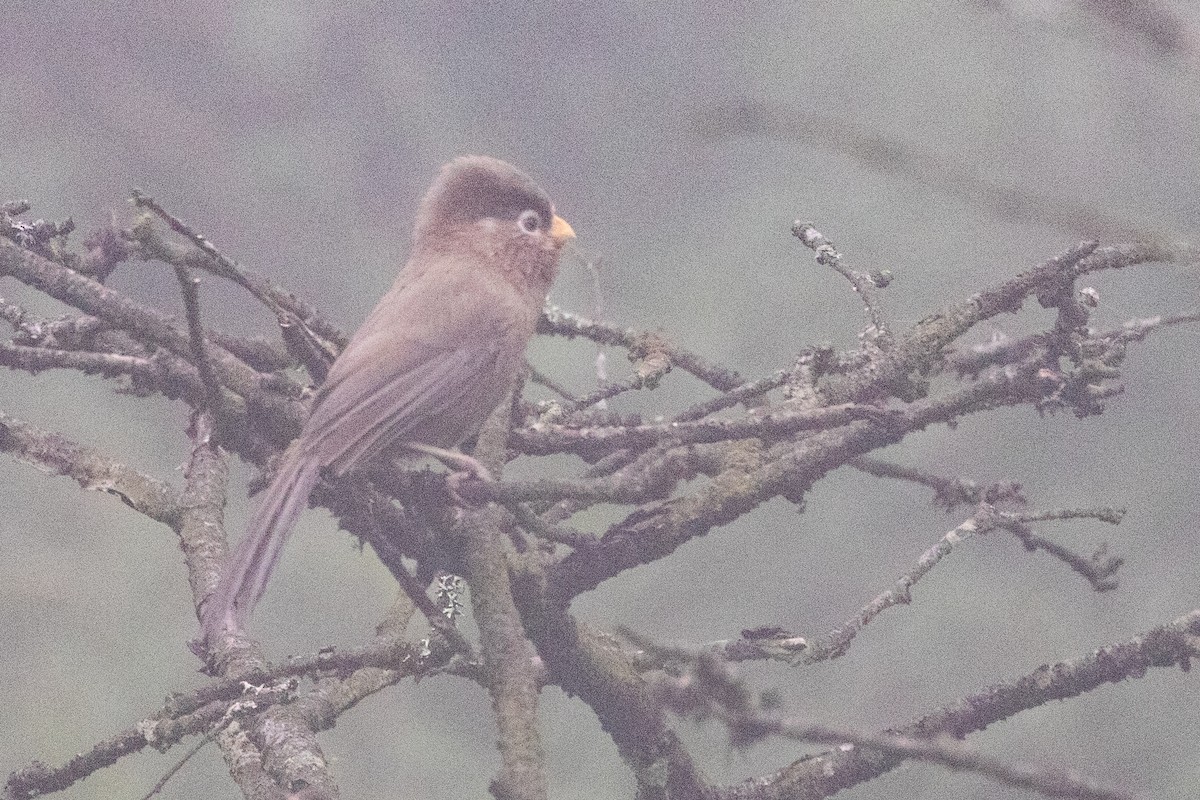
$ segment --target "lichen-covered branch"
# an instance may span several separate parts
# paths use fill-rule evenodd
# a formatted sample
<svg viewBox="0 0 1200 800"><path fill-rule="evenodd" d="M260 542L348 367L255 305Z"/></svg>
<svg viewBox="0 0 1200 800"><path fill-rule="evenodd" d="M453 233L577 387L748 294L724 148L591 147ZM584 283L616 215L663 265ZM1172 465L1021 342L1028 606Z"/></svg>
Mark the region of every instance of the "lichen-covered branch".
<svg viewBox="0 0 1200 800"><path fill-rule="evenodd" d="M492 782L491 791L497 800L545 800L548 796L545 755L537 722L538 676L533 664L533 649L527 637L514 599L506 537L501 528L504 522L503 512L494 506L467 512L462 522L467 540L465 557L475 619L479 627L482 653L499 736L498 746L502 759L501 774ZM475 453L494 475L502 465L509 418L508 408L502 405L484 425Z"/></svg>
<svg viewBox="0 0 1200 800"><path fill-rule="evenodd" d="M1016 680L995 684L910 723L891 729L889 733L916 739L929 739L944 736L959 738L1031 708L1080 695L1106 685L1146 675L1147 670L1175 667L1188 670L1192 659L1200 655L1200 609L1124 642L1108 645L1079 658L1044 666ZM818 755L799 759L765 780L757 779L730 788L720 796L745 800L817 800L862 783L901 765L904 757L865 748L837 748Z"/></svg>
<svg viewBox="0 0 1200 800"><path fill-rule="evenodd" d="M50 473L70 477L86 490L103 492L116 496L128 506L152 519L177 528L181 521L181 509L177 492L163 481L140 472L108 457L99 451L76 443L58 434L44 430L0 412L0 452L10 453L19 460Z"/></svg>

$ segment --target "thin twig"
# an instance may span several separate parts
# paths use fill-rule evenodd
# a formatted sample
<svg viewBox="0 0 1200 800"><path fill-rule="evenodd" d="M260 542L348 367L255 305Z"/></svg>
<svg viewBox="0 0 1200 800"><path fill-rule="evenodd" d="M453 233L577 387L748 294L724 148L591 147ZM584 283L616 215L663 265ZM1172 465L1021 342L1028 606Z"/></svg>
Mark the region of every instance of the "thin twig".
<svg viewBox="0 0 1200 800"><path fill-rule="evenodd" d="M788 371L779 370L771 374L751 382L745 383L718 396L694 405L675 415L673 422L682 422L698 420L730 407L759 397L768 392L785 384L788 379Z"/></svg>
<svg viewBox="0 0 1200 800"><path fill-rule="evenodd" d="M661 349L673 364L690 373L719 391L727 391L741 385L743 381L736 371L720 365L711 363L693 352L670 343L658 336L619 327L587 318L553 306L549 306L544 309L539 325L539 332L571 337L582 336L601 344L623 347L638 357L649 349Z"/></svg>
<svg viewBox="0 0 1200 800"><path fill-rule="evenodd" d="M1018 538L1028 551L1043 551L1059 559L1084 578L1099 592L1111 591L1118 587L1117 573L1124 564L1123 557L1109 555L1106 544L1102 544L1089 556L1082 555L1059 543L1039 535L1030 527L1030 522L1081 519L1093 519L1110 524L1119 524L1125 515L1125 509L1104 507L1087 509L1055 509L1035 514L1022 514L1002 513L997 515L997 527L1008 531Z"/></svg>
<svg viewBox="0 0 1200 800"><path fill-rule="evenodd" d="M815 252L818 263L833 269L848 280L859 295L869 315L872 328L870 339L876 346L886 349L892 337L885 322L877 289L881 286L872 276L844 265L842 255L812 224L798 220L793 223L792 233L804 245Z"/></svg>
<svg viewBox="0 0 1200 800"><path fill-rule="evenodd" d="M223 403L223 392L208 355L204 330L201 318L199 295L199 279L195 278L186 267L176 266L174 269L181 291L185 308L193 359L206 389L207 405L214 417L220 417Z"/></svg>
<svg viewBox="0 0 1200 800"><path fill-rule="evenodd" d="M181 770L183 766L205 746L215 739L215 732L210 732L201 738L199 742L191 748L169 769L163 775L150 791L143 796L141 800L148 800L161 792L168 782Z"/></svg>
<svg viewBox="0 0 1200 800"><path fill-rule="evenodd" d="M1082 800L1139 800L1140 795L1108 786L1068 769L1038 766L1001 760L977 752L948 737L936 739L916 739L892 733L867 734L818 724L758 716L726 719L744 735L766 736L772 734L803 741L865 748L904 759L914 759L987 776L1000 783L1037 792L1048 797L1067 797Z"/></svg>
<svg viewBox="0 0 1200 800"><path fill-rule="evenodd" d="M1027 501L1021 493L1021 485L1014 482L1003 482L981 485L973 481L936 475L922 470L863 455L847 463L854 468L876 477L904 480L926 486L934 490L934 502L949 510L961 504L975 505L982 502L994 505L1004 501L1023 504Z"/></svg>
<svg viewBox="0 0 1200 800"><path fill-rule="evenodd" d="M576 427L540 423L512 431L513 445L523 453L543 455L559 452L574 452L631 447L649 447L665 441L681 444L709 443L756 437L774 438L785 437L801 431L823 430L866 419L886 422L890 414L870 405L843 404L836 406L809 410L779 409L760 414L751 412L739 418L722 418L632 426Z"/></svg>
<svg viewBox="0 0 1200 800"><path fill-rule="evenodd" d="M553 378L546 375L530 365L529 368L529 377L532 382L547 388L562 398L570 403L578 403L577 397Z"/></svg>
<svg viewBox="0 0 1200 800"><path fill-rule="evenodd" d="M892 606L911 603L911 589L947 555L961 543L979 533L984 533L994 527L996 513L994 507L981 503L975 514L944 535L936 544L923 552L912 568L898 579L893 587L875 597L856 614L840 626L819 639L809 639L809 646L789 658L792 663L810 664L839 657L848 650L852 641L861 629L872 622L880 614Z"/></svg>
<svg viewBox="0 0 1200 800"><path fill-rule="evenodd" d="M192 242L210 261L185 263L177 254L172 255L163 245L147 235L148 231L134 231L135 239L152 247L153 255L175 266L194 266L230 280L241 286L278 316L293 315L324 338L343 348L347 341L345 334L322 319L313 308L286 291L273 285L269 280L227 258L208 239L157 203L154 198L135 188L132 192L132 200L136 206L148 209L167 223L170 228Z"/></svg>
<svg viewBox="0 0 1200 800"><path fill-rule="evenodd" d="M585 547L597 542L597 537L591 534L566 527L553 525L540 517L525 504L520 502L509 502L504 504L514 515L518 524L528 532L533 535L546 540L574 547Z"/></svg>

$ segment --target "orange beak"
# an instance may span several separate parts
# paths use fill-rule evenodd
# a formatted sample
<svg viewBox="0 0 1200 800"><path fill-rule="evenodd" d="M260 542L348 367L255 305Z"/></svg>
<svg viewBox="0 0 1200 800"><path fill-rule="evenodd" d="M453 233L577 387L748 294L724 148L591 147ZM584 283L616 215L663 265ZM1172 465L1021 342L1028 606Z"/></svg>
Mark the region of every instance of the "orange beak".
<svg viewBox="0 0 1200 800"><path fill-rule="evenodd" d="M548 232L550 237L559 245L564 244L567 240L575 238L576 235L571 225L563 218L555 214L552 219L551 225Z"/></svg>

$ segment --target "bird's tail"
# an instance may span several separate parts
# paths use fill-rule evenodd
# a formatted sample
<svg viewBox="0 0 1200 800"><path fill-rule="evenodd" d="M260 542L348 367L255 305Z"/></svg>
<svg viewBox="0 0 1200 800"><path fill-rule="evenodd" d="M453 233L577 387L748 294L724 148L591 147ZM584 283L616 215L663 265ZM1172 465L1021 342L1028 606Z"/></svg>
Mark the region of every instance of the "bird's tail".
<svg viewBox="0 0 1200 800"><path fill-rule="evenodd" d="M319 476L320 464L311 457L296 450L285 454L283 463L270 485L263 493L244 534L228 558L216 591L208 599L203 610L204 637L211 643L223 630L241 631L264 591L297 518L307 505L308 498Z"/></svg>

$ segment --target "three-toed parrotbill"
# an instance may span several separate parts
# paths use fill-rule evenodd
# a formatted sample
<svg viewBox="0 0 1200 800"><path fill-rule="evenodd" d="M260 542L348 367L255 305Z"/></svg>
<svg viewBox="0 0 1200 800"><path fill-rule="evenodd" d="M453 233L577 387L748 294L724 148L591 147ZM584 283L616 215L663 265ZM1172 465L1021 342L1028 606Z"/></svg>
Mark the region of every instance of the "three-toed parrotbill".
<svg viewBox="0 0 1200 800"><path fill-rule="evenodd" d="M556 212L548 196L530 177L505 162L490 157L464 156L445 164L424 197L416 221L410 257L393 284L336 359L317 393L300 435L285 452L275 476L259 501L245 532L226 564L217 589L204 605L203 626L208 640L223 630L241 630L261 596L293 526L322 472L340 476L376 458L451 449L473 436L512 388L550 286L557 275L560 251L575 232Z"/></svg>

